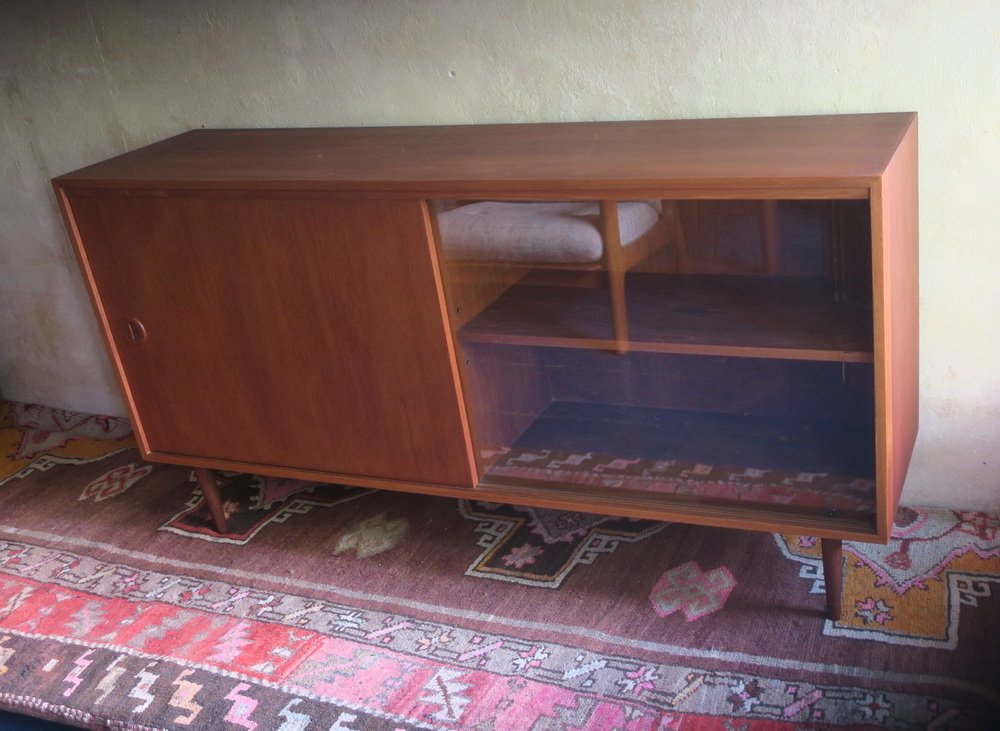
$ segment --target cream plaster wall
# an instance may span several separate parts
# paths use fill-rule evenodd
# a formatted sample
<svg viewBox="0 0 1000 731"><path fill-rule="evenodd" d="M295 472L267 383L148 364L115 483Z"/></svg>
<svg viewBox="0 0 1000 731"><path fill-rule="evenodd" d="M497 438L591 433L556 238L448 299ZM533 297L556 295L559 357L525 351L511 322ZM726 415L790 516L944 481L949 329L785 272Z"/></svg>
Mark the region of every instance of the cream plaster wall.
<svg viewBox="0 0 1000 731"><path fill-rule="evenodd" d="M1000 245L1000 4L995 0L541 0L141 1L111 0L0 0L0 391L8 398L92 412L123 413L122 404L48 187L49 177L192 127L348 125L691 117L911 110L921 113L921 432L904 499L909 502L1000 510Z"/></svg>

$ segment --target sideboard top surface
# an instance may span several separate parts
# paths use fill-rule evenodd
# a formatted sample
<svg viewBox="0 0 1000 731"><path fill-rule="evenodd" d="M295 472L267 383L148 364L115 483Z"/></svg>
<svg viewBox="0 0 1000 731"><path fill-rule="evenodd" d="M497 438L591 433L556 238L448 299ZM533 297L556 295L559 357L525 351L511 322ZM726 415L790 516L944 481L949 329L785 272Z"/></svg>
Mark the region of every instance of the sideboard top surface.
<svg viewBox="0 0 1000 731"><path fill-rule="evenodd" d="M788 187L817 188L843 186L865 187L883 173L907 130L917 122L915 112L846 115L726 119L397 127L193 130L56 178L63 188L202 189L306 189L447 195L559 191L614 190L726 186L751 190Z"/></svg>

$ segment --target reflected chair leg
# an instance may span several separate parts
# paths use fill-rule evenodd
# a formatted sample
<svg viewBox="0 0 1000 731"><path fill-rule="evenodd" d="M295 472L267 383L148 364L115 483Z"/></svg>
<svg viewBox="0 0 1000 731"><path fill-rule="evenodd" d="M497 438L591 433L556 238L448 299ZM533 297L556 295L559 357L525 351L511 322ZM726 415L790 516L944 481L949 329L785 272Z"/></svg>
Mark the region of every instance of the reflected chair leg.
<svg viewBox="0 0 1000 731"><path fill-rule="evenodd" d="M616 201L601 201L600 206L604 252L608 273L614 336L616 341L616 349L619 354L627 353L629 347L628 338L627 309L625 291L625 275L624 258L621 245L618 212L618 205Z"/></svg>
<svg viewBox="0 0 1000 731"><path fill-rule="evenodd" d="M613 324L617 352L621 354L626 353L629 348L628 342L629 338L628 331L625 292L625 279L624 272L610 272L610 292L612 304Z"/></svg>
<svg viewBox="0 0 1000 731"><path fill-rule="evenodd" d="M842 541L838 539L831 539L823 538L821 542L822 558L823 562L827 609L827 617L833 621L839 621L842 609L843 568L842 557Z"/></svg>
<svg viewBox="0 0 1000 731"><path fill-rule="evenodd" d="M194 472L218 533L222 534L227 532L227 521L220 492L215 478L210 470L203 468L195 468Z"/></svg>
<svg viewBox="0 0 1000 731"><path fill-rule="evenodd" d="M683 223L681 219L680 207L677 201L667 200L661 200L662 216L669 216L670 221L669 230L669 242L673 249L674 255L674 272L685 273L689 266L689 256L687 250L687 244L684 232Z"/></svg>

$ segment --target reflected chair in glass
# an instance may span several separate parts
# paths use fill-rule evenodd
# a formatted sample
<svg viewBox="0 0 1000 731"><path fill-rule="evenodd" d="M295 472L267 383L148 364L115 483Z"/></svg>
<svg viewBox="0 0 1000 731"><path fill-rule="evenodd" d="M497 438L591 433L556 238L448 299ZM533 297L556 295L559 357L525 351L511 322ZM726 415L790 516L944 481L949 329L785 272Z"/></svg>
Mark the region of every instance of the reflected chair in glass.
<svg viewBox="0 0 1000 731"><path fill-rule="evenodd" d="M682 235L676 203L672 201L602 201L552 201L536 202L480 201L441 205L436 218L437 232L444 260L462 265L495 264L521 271L521 276L531 270L550 270L607 272L615 347L621 354L628 351L628 328L625 289L625 274L658 251L683 248Z"/></svg>

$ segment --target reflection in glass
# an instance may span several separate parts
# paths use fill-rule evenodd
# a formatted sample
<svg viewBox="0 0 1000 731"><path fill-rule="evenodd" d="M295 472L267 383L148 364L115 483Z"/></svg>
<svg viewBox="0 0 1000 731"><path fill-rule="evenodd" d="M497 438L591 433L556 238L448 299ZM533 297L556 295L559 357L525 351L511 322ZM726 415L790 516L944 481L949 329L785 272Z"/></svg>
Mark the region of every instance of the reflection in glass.
<svg viewBox="0 0 1000 731"><path fill-rule="evenodd" d="M868 203L864 201L439 201L435 207L440 260L483 483L581 490L625 490L677 500L768 504L823 513L874 513L875 431Z"/></svg>

